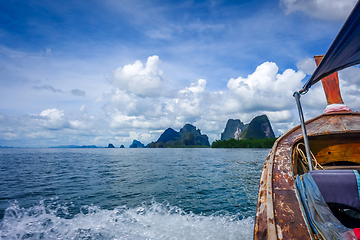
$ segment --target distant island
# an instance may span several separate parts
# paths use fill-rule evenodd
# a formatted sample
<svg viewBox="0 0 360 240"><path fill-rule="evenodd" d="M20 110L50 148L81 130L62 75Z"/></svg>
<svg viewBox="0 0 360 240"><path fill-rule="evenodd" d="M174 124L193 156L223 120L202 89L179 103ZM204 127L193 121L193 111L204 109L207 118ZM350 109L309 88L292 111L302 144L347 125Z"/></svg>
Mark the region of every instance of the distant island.
<svg viewBox="0 0 360 240"><path fill-rule="evenodd" d="M238 140L243 139L251 139L249 138L255 139L274 138L275 136L269 120L266 115L262 115L254 118L249 124L245 124L239 119L229 119L227 123L223 133L221 135L221 140L225 140L234 139Z"/></svg>
<svg viewBox="0 0 360 240"><path fill-rule="evenodd" d="M145 148L145 145L139 141L137 140L133 140L132 144L128 147L131 148Z"/></svg>
<svg viewBox="0 0 360 240"><path fill-rule="evenodd" d="M221 140L217 140L212 143L211 147L214 148L271 148L276 140L274 133L269 120L266 115L262 115L254 118L249 124L245 124L238 119L229 119L227 123L224 131L221 135Z"/></svg>
<svg viewBox="0 0 360 240"><path fill-rule="evenodd" d="M156 142L152 142L146 147L155 148L172 148L193 147L211 147L208 140L208 136L200 133L202 132L194 126L190 124L185 124L183 128L178 132L171 128L169 128L164 131Z"/></svg>
<svg viewBox="0 0 360 240"><path fill-rule="evenodd" d="M226 126L223 133L221 133L221 139L219 140L240 139L241 134L248 126L248 124L245 125L240 119L229 119L227 122Z"/></svg>

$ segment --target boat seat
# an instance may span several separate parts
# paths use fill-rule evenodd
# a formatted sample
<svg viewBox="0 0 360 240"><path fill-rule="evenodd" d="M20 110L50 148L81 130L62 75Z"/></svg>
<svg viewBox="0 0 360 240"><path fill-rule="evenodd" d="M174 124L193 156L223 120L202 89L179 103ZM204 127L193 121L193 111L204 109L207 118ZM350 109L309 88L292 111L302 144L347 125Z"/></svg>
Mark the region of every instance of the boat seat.
<svg viewBox="0 0 360 240"><path fill-rule="evenodd" d="M326 203L347 206L359 212L360 212L360 199L359 195L360 181L360 173L356 170L319 170L315 171L311 171L310 173L315 182L319 189Z"/></svg>

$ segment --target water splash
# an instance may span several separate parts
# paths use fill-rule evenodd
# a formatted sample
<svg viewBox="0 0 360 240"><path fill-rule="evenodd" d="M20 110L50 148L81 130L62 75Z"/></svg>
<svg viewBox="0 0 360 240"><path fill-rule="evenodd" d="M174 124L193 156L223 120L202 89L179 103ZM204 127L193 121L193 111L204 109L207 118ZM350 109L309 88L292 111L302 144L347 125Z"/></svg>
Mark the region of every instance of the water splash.
<svg viewBox="0 0 360 240"><path fill-rule="evenodd" d="M172 206L168 202L158 203L154 200L148 204L144 203L140 206L135 207L119 206L112 210L102 209L96 206L83 205L78 213L72 215L69 210L72 204L45 204L43 200L35 206L26 209L20 207L16 201L11 204L11 206L6 209L4 217L0 225L0 239L7 239L123 239L135 240L152 239L251 239L254 221L252 217L243 219L240 214L231 214L224 212L218 212L208 216L184 212L180 207Z"/></svg>

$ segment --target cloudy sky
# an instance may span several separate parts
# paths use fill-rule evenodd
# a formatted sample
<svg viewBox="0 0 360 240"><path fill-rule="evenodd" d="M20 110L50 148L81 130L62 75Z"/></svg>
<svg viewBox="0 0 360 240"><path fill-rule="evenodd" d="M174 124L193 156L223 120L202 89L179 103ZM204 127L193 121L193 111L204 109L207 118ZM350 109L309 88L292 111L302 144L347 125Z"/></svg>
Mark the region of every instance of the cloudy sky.
<svg viewBox="0 0 360 240"><path fill-rule="evenodd" d="M265 114L270 118L276 137L299 123L293 92L299 90L315 69L313 55L325 54L357 0L240 0L236 1L208 0L171 0L117 0L63 1L41 0L28 1L18 0L3 0L0 7L0 146L43 147L74 144L105 146L111 142L118 148L123 143L127 148L135 138L145 144L155 141L166 128L170 127L178 131L186 123L191 123L209 136L210 142L219 139L228 119L240 119L246 124L257 115ZM339 73L344 102L355 111L360 109L359 92L360 68L353 67ZM325 96L319 83L302 100L306 120L320 114L326 107Z"/></svg>

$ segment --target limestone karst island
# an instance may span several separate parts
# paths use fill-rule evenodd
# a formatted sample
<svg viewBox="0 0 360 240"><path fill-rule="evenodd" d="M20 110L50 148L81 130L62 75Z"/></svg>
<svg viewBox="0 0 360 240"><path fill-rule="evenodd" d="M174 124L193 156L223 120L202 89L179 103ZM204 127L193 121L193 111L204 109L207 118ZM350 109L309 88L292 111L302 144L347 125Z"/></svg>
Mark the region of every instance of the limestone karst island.
<svg viewBox="0 0 360 240"><path fill-rule="evenodd" d="M245 124L239 119L229 119L226 124L224 131L221 134L221 139L214 142L210 145L207 134L201 134L201 130L190 124L186 124L178 131L171 128L166 129L160 136L157 141L149 143L146 146L138 140L133 140L133 141L129 148L192 148L206 147L221 148L270 148L276 139L270 122L266 115L256 116L250 123ZM110 143L108 147L110 148L114 145Z"/></svg>

